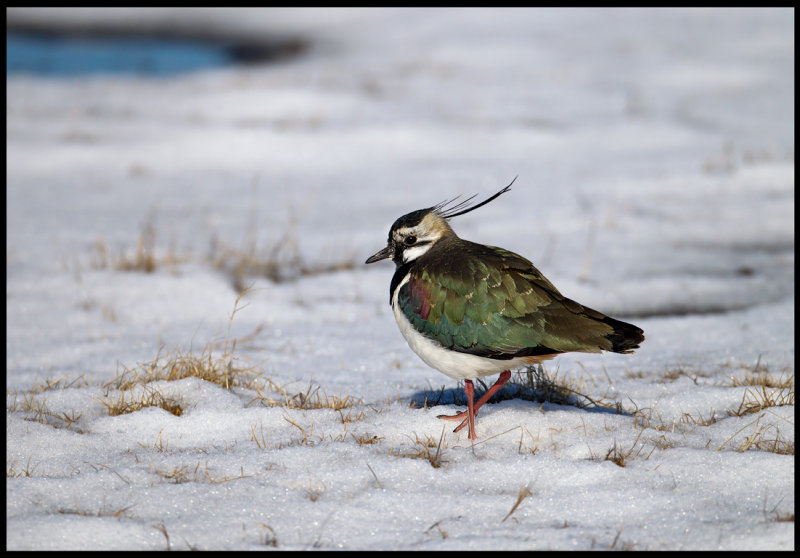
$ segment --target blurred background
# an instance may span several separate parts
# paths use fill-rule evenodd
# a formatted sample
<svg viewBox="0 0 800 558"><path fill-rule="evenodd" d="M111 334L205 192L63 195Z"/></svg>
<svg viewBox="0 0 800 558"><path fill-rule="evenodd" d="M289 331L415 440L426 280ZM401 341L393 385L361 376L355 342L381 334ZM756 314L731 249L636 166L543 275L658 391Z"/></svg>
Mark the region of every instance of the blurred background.
<svg viewBox="0 0 800 558"><path fill-rule="evenodd" d="M347 9L11 8L7 10L7 278L22 283L101 269L180 272L198 268L221 272L235 293L256 277L280 283L327 271L363 269L363 260L384 244L389 225L400 215L459 195L490 194L519 176L510 194L454 224L461 237L508 248L528 257L567 294L603 310L634 318L716 314L782 300L794 293L794 33L792 9ZM388 269L374 272L388 282Z"/></svg>

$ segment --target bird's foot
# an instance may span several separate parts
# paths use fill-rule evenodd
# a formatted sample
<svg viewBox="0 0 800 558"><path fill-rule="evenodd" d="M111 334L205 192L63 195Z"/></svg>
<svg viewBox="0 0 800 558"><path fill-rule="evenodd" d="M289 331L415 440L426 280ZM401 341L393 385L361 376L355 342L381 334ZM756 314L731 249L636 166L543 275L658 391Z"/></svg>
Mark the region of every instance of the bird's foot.
<svg viewBox="0 0 800 558"><path fill-rule="evenodd" d="M509 380L511 375L510 371L504 371L495 383L478 401L473 404L474 388L473 384L471 380L465 380L465 393L468 404L468 409L454 415L438 415L437 418L444 420L449 420L453 421L460 420L462 421L452 432L458 432L469 425L469 439L477 439L474 427L474 418L477 414L480 407L484 404Z"/></svg>
<svg viewBox="0 0 800 558"><path fill-rule="evenodd" d="M462 420L468 416L468 411L464 411L453 415L447 415L443 414L436 417L443 420L448 420L453 421L458 420Z"/></svg>
<svg viewBox="0 0 800 558"><path fill-rule="evenodd" d="M464 411L453 415L438 415L437 418L444 420L454 421L459 420L463 421L452 431L454 432L458 432L462 429L468 424L469 420L469 411ZM477 411L474 411L473 417L477 415Z"/></svg>
<svg viewBox="0 0 800 558"><path fill-rule="evenodd" d="M475 409L474 402L474 386L472 380L466 379L464 389L468 405L468 410L454 415L440 415L437 417L446 420L462 420L461 424L455 428L453 432L459 432L464 426L469 425L468 438L472 440L477 439L474 424Z"/></svg>

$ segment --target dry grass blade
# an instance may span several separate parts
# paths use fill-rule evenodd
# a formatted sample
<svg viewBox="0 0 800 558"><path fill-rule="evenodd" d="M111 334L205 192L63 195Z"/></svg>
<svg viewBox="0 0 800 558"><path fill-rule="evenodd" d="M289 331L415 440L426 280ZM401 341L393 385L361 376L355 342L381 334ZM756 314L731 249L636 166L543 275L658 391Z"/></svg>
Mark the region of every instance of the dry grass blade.
<svg viewBox="0 0 800 558"><path fill-rule="evenodd" d="M27 391L33 393L41 393L45 391L52 390L68 389L74 387L85 387L89 385L88 380L82 375L72 379L68 379L66 375L55 379L47 378L41 382L37 382Z"/></svg>
<svg viewBox="0 0 800 558"><path fill-rule="evenodd" d="M79 421L83 415L83 411L72 410L59 412L52 411L48 408L46 400L37 399L38 389L31 393L22 393L22 400L19 399L20 392L12 392L7 400L7 412L12 413L17 412L24 413L24 420L45 424L54 428L64 428L71 429L75 423ZM13 399L9 398L13 395Z"/></svg>
<svg viewBox="0 0 800 558"><path fill-rule="evenodd" d="M378 478L375 472L369 464L370 463L366 463L367 467L373 476L379 489L383 489L384 488L382 484Z"/></svg>
<svg viewBox="0 0 800 558"><path fill-rule="evenodd" d="M252 277L264 277L277 283L295 280L301 277L352 269L358 265L359 259L355 253L334 254L328 261L321 261L317 256L313 264L307 263L300 253L297 229L297 219L292 211L287 223L281 228L282 234L264 246L259 246L258 220L255 215L256 199L254 188L254 202L251 207L255 210L250 219L246 244L242 249L230 246L214 238L210 250L209 260L212 265L229 275L234 289L238 292L244 290L248 279Z"/></svg>
<svg viewBox="0 0 800 558"><path fill-rule="evenodd" d="M122 391L116 399L108 397L105 399L99 400L107 409L109 416L117 416L132 413L148 407L158 407L176 416L181 416L183 412L183 407L179 401L165 396L161 392L148 388L144 388L138 398L129 391Z"/></svg>
<svg viewBox="0 0 800 558"><path fill-rule="evenodd" d="M508 513L500 522L504 522L512 516L526 497L527 497L533 494L528 486L523 486L520 490L518 494L517 499Z"/></svg>
<svg viewBox="0 0 800 558"><path fill-rule="evenodd" d="M312 423L308 432L302 427L294 421L288 417L289 416L284 415L283 419L298 429L302 435L302 437L298 442L302 445L314 445L314 443L311 439L311 436L313 436L314 425Z"/></svg>
<svg viewBox="0 0 800 558"><path fill-rule="evenodd" d="M752 425L754 426L753 430L750 436L746 439L744 443L748 446L753 442L748 442L748 440L753 440L758 430L761 419L764 415L760 413L756 420L749 423L742 427L738 430L732 435L722 444L715 451L720 451L732 440L740 433L748 428ZM742 448L741 444L739 447Z"/></svg>
<svg viewBox="0 0 800 558"><path fill-rule="evenodd" d="M625 467L627 455L624 453L622 451L615 441L613 445L609 450L604 459L605 461L609 461L615 464L620 467Z"/></svg>
<svg viewBox="0 0 800 558"><path fill-rule="evenodd" d="M278 542L277 535L274 529L270 526L262 522L258 522L255 524L264 529L264 533L261 535L259 540L262 545L272 547L278 547Z"/></svg>
<svg viewBox="0 0 800 558"><path fill-rule="evenodd" d="M374 435L371 436L367 434L363 435L350 434L354 439L359 445L359 446L370 445L382 442L384 438Z"/></svg>
<svg viewBox="0 0 800 558"><path fill-rule="evenodd" d="M310 382L307 388L303 391L292 393L269 379L263 379L263 385L254 384L249 387L255 391L257 396L249 402L247 406L257 403L270 407L284 407L295 410L306 410L329 409L340 411L349 409L363 402L349 395L341 396L330 396L321 390L320 386ZM364 417L359 415L354 417L349 414L341 415L342 423L359 420ZM273 396L278 394L279 398Z"/></svg>
<svg viewBox="0 0 800 558"><path fill-rule="evenodd" d="M442 433L437 443L434 438L427 436L422 440L415 434L414 442L416 446L416 450L400 453L394 453L394 455L411 458L427 460L433 468L439 468L447 461L442 458L442 453L445 428L443 428ZM393 454L392 449L389 454ZM431 451L435 448L435 452Z"/></svg>
<svg viewBox="0 0 800 558"><path fill-rule="evenodd" d="M771 388L763 384L756 387L748 388L744 392L743 397L738 409L730 414L737 416L758 413L770 407L787 406L794 406L794 388Z"/></svg>
<svg viewBox="0 0 800 558"><path fill-rule="evenodd" d="M763 386L768 388L787 389L794 389L794 373L784 374L778 376L762 370L761 371L753 372L748 371L742 379L732 377L731 382L734 387L743 386Z"/></svg>
<svg viewBox="0 0 800 558"><path fill-rule="evenodd" d="M229 389L239 386L248 387L258 373L251 369L234 366L233 357L229 354L215 359L208 347L199 355L177 351L164 355L158 354L154 360L140 365L136 368L132 369L125 368L122 373L103 386L106 389L130 390L137 385L143 385L156 381L175 381L187 378L198 378Z"/></svg>
<svg viewBox="0 0 800 558"><path fill-rule="evenodd" d="M151 211L146 217L140 228L140 233L135 247L132 251L130 248L121 250L119 254L113 254L102 235L95 244L96 252L90 265L96 269L113 269L119 271L136 271L148 273L153 273L160 267L164 266L172 268L188 260L188 256L178 256L173 241L165 251L156 247L156 241L157 235L155 223L156 217L155 212Z"/></svg>
<svg viewBox="0 0 800 558"><path fill-rule="evenodd" d="M507 388L500 390L499 394L508 393L503 398L507 399L514 397L541 403L574 406L579 408L600 407L612 410L618 414L626 414L619 402L609 402L594 398L583 393L574 387L558 381L558 371L550 375L542 364L528 367L521 373L506 384Z"/></svg>

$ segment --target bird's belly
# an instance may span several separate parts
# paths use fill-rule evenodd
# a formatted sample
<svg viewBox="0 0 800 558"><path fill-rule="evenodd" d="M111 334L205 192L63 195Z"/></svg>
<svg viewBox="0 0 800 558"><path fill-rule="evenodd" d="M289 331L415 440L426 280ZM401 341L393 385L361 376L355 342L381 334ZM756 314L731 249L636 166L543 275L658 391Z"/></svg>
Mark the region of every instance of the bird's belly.
<svg viewBox="0 0 800 558"><path fill-rule="evenodd" d="M439 343L423 335L417 331L396 304L392 304L393 311L400 330L410 347L425 363L452 378L457 380L470 379L495 374L504 371L524 367L549 358L553 355L548 355L533 357L522 357L502 360L478 356L446 349Z"/></svg>

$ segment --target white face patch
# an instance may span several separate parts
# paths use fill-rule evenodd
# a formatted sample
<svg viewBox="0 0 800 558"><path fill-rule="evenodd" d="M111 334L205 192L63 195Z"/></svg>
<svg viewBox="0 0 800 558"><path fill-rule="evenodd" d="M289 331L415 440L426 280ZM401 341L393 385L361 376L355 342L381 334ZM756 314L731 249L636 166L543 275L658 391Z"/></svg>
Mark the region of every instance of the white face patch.
<svg viewBox="0 0 800 558"><path fill-rule="evenodd" d="M418 258L428 251L433 245L433 242L411 247L406 247L403 251L402 255L404 263L410 262Z"/></svg>
<svg viewBox="0 0 800 558"><path fill-rule="evenodd" d="M393 239L396 245L402 247L402 258L405 263L412 261L420 257L425 253L444 235L442 229L432 228L424 219L420 224L414 227L407 227L396 230L393 234Z"/></svg>

